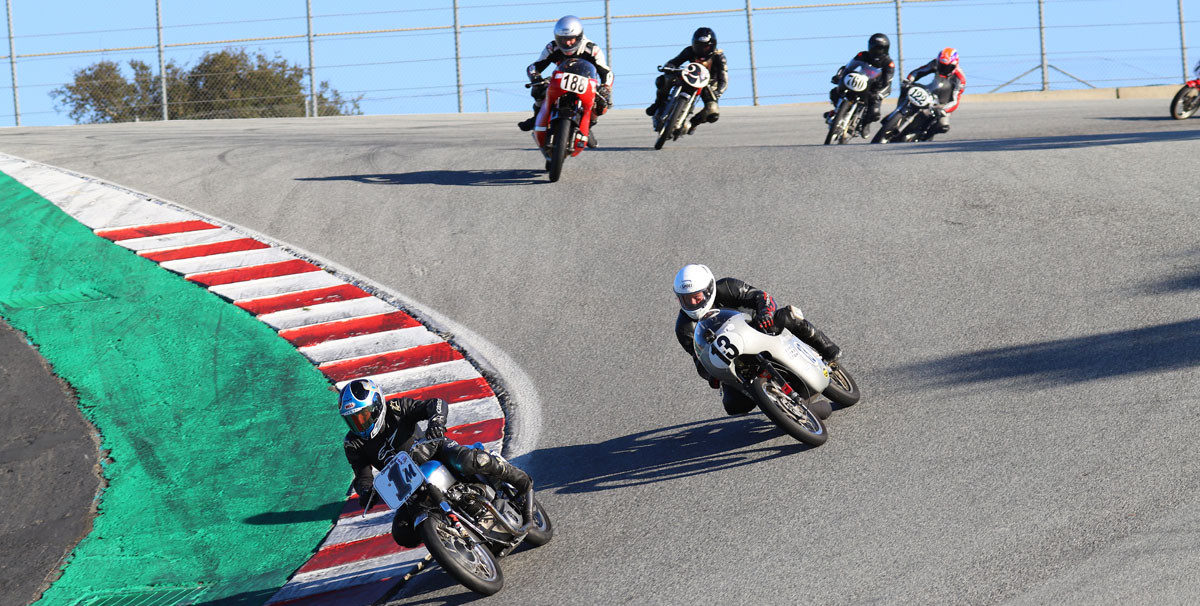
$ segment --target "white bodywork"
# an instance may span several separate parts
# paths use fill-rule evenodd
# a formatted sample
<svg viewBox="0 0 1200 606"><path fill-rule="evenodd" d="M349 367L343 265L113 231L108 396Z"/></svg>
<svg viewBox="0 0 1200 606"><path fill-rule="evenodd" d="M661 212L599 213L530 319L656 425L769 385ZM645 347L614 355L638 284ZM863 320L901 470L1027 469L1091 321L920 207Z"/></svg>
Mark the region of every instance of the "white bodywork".
<svg viewBox="0 0 1200 606"><path fill-rule="evenodd" d="M740 356L766 353L775 362L784 367L807 384L816 393L822 393L829 384L829 368L816 351L785 329L778 335L768 335L757 330L748 323L751 319L748 314L729 310L715 310L705 319L720 318L711 314L720 314L728 316L724 323L712 330L703 320L697 324L693 342L697 356L711 376L727 384L746 385L754 377L739 377L730 363ZM709 330L714 332L710 335L701 334Z"/></svg>

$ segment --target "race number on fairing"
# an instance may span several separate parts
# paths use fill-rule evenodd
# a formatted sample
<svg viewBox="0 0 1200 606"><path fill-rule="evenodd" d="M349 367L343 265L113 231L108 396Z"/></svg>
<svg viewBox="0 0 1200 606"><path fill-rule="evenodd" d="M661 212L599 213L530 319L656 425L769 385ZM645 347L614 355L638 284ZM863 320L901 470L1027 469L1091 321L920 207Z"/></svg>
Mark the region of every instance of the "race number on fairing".
<svg viewBox="0 0 1200 606"><path fill-rule="evenodd" d="M586 93L588 89L588 78L577 74L569 73L562 74L560 86L565 91L579 94Z"/></svg>
<svg viewBox="0 0 1200 606"><path fill-rule="evenodd" d="M392 509L398 509L424 482L424 476L420 470L406 453L400 452L384 468L375 478L373 483L375 491L387 504Z"/></svg>

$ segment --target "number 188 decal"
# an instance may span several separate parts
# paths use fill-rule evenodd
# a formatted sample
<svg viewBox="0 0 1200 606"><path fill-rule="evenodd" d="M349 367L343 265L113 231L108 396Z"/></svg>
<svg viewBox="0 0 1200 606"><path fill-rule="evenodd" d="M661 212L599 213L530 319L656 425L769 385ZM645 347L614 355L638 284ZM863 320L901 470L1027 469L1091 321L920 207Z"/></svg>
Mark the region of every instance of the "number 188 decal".
<svg viewBox="0 0 1200 606"><path fill-rule="evenodd" d="M564 91L580 94L586 93L588 89L588 78L577 74L569 73L563 73L561 77L561 86Z"/></svg>

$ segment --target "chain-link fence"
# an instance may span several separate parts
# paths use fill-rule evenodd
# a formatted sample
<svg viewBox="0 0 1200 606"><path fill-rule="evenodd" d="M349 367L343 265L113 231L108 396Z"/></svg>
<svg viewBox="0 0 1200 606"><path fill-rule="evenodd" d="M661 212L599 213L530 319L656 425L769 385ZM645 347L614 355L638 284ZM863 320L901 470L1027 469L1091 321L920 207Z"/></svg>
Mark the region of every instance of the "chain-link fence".
<svg viewBox="0 0 1200 606"><path fill-rule="evenodd" d="M197 42L176 42L190 25L161 24L113 32L142 43L110 48L21 52L13 44L34 42L13 33L14 25L9 18L12 111L0 120L37 117L39 123L254 117L295 117L312 115L516 111L531 107L523 71L550 38L551 26L566 6L560 2L532 1L461 5L457 0L445 0L428 7L313 15L310 0L307 12L219 24L244 36ZM1128 0L885 0L766 5L766 0L716 0L697 2L695 10L648 11L639 0L592 0L571 3L568 9L584 19L586 35L604 47L616 75L614 94L617 108L645 106L653 98L654 67L678 53L699 25L715 28L730 65L730 85L722 104L764 104L822 101L828 94L830 75L879 30L891 36L900 75L928 61L944 46L959 47L970 93L1179 83L1188 73L1184 0L1144 0L1131 12ZM70 81L19 83L17 73L52 73L41 66L70 64Z"/></svg>

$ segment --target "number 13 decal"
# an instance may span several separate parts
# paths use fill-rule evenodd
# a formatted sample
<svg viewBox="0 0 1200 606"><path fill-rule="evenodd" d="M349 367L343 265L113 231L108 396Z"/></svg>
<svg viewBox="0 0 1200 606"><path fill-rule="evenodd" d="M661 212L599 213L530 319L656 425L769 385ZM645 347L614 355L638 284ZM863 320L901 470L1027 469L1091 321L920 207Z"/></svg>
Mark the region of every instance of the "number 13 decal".
<svg viewBox="0 0 1200 606"><path fill-rule="evenodd" d="M719 358L727 364L732 363L732 360L738 356L739 352L726 335L720 335L714 342L714 351Z"/></svg>

